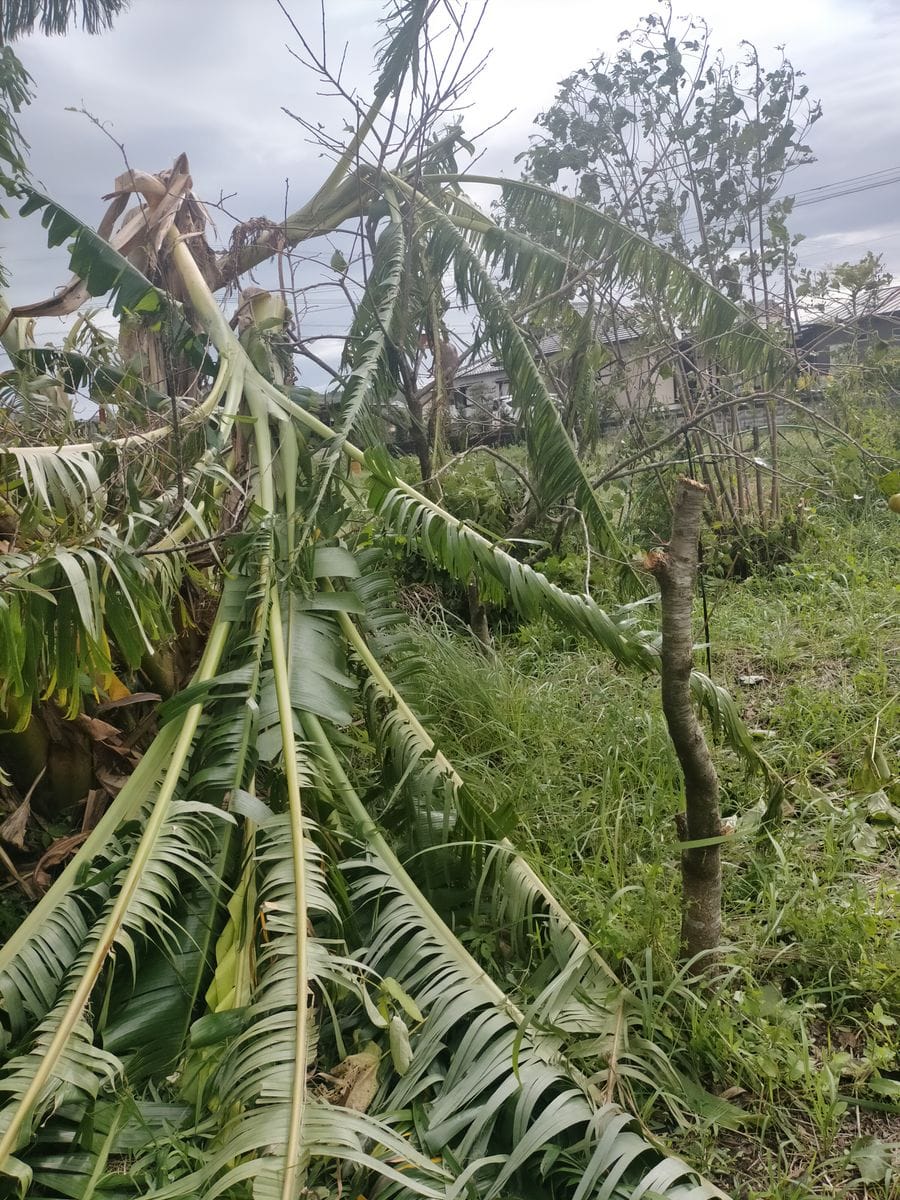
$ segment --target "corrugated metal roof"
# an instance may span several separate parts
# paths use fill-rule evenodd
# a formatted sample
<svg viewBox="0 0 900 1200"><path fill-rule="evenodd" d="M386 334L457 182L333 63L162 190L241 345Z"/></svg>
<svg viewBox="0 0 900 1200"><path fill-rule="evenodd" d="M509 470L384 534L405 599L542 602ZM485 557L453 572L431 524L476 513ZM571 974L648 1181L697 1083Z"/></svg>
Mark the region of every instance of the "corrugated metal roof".
<svg viewBox="0 0 900 1200"><path fill-rule="evenodd" d="M893 316L900 317L900 286L889 288L876 308L870 311L870 315Z"/></svg>

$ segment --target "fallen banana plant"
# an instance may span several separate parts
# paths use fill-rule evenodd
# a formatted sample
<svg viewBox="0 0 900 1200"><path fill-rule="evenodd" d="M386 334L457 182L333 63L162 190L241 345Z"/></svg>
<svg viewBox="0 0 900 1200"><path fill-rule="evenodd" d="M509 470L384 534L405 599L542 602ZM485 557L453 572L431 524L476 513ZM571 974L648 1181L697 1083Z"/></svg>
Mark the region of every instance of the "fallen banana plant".
<svg viewBox="0 0 900 1200"><path fill-rule="evenodd" d="M659 669L655 631L640 625L643 604L607 613L588 596L567 593L397 476L384 449L350 441L369 409L398 386L399 360L438 301L406 291L410 271L472 303L510 378L539 493L546 504L575 496L597 538L614 550L612 529L499 288L497 277L549 293L601 245L615 278L661 282L732 361L744 355L754 374L773 368L781 351L688 269L622 229L576 212L572 260L483 219L461 195L462 177L434 172L425 191L412 185L429 163L365 161L368 137L384 104L412 80L433 1L409 0L395 12L372 107L323 187L284 227L282 244L333 231L351 216L369 221L377 248L365 297L352 323L340 414L332 428L298 402L214 300L214 288L278 247L271 229L214 261L205 250L185 156L164 176L131 171L116 183L111 221L98 235L32 188L26 207L41 212L52 242L71 238L74 282L57 304L109 293L119 314L195 363L194 391L125 433L62 446L15 444L0 451L7 506L22 533L16 550L0 555L0 698L25 724L36 699L61 695L74 716L104 671L136 671L169 635L187 580L218 600L191 683L161 706L157 737L96 827L0 954L0 1019L5 1067L0 1082L0 1169L19 1196L279 1199L338 1193L387 1197L706 1198L723 1194L662 1148L619 1103L646 1079L661 1092L677 1090L678 1078L630 1033L631 998L553 895L505 839L508 817L465 784L418 719L401 619L374 555L353 537L361 503L374 528L403 534L410 549L529 617L541 612L594 643L639 679ZM728 695L698 672L694 695L739 754L771 777ZM503 930L519 983L487 953L476 958L466 940L485 920ZM547 206L565 224L572 201L531 191L506 200ZM199 569L189 557L198 544L216 547L212 561Z"/></svg>

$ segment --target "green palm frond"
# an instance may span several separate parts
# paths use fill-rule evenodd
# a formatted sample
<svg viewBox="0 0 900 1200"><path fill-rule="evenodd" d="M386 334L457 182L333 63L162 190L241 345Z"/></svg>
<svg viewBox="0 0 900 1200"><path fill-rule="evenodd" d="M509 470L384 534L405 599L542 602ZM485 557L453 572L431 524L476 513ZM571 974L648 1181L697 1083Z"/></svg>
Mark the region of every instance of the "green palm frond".
<svg viewBox="0 0 900 1200"><path fill-rule="evenodd" d="M25 154L28 148L20 130L17 119L19 113L32 99L32 79L9 45L4 44L0 49L0 185L8 195L17 195L18 181L26 170ZM5 285L8 279L0 263L0 284ZM0 324L6 319L5 304L0 307ZM0 217L7 216L6 210L0 204ZM0 15L0 23L6 13L5 8ZM9 41L4 37L3 42Z"/></svg>
<svg viewBox="0 0 900 1200"><path fill-rule="evenodd" d="M22 189L27 198L20 211L22 217L41 211L41 223L47 231L48 247L70 244L70 269L81 279L91 297L110 295L114 315L126 312L160 315L165 312L172 319L177 319L177 312L166 294L156 287L134 266L111 246L108 241L45 194L29 186Z"/></svg>
<svg viewBox="0 0 900 1200"><path fill-rule="evenodd" d="M304 1097L301 1113L302 1131L296 1151L292 1149L293 1098L298 1081L315 1062L319 1003L316 998L327 990L333 1002L359 993L361 987L359 967L335 954L335 936L340 934L338 911L329 893L322 854L308 836L304 839L305 912L296 912L291 820L287 813L267 818L257 829L255 856L264 938L255 966L256 982L240 1015L240 1031L228 1038L207 1094L214 1096L225 1121L202 1169L152 1194L160 1200L204 1194L212 1199L246 1180L254 1180L253 1196L263 1200L294 1196L319 1157L342 1160L399 1182L405 1177L386 1158L400 1156L433 1180L441 1180L445 1172L414 1151L391 1126L354 1111L338 1108L316 1097ZM295 1033L297 953L296 927L299 921L310 922L318 933L306 941L306 968L310 987L309 1036L305 1045L298 1048ZM426 1197L440 1194L434 1187L420 1183L413 1191ZM367 1148L374 1142L381 1153Z"/></svg>
<svg viewBox="0 0 900 1200"><path fill-rule="evenodd" d="M352 719L351 707L354 699L355 682L347 671L343 648L337 627L330 613L310 611L304 606L309 602L296 596L289 599L288 615L287 660L291 707L295 713L312 712L338 726L349 725ZM279 727L279 712L274 675L268 673L263 682L259 715L258 753L263 760L270 760L282 751ZM300 737L299 719L295 719L294 732Z"/></svg>
<svg viewBox="0 0 900 1200"><path fill-rule="evenodd" d="M48 692L60 695L70 716L81 710L85 680L106 676L113 669L107 633L128 667L133 668L172 632L171 604L181 578L178 561L138 557L125 547L109 529L101 528L89 539L68 547L52 544L40 551L0 554L0 696L18 701L22 720L27 720L32 702Z"/></svg>
<svg viewBox="0 0 900 1200"><path fill-rule="evenodd" d="M297 911L292 852L293 832L288 815L270 818L258 831L256 858L260 872L259 905L265 916L266 939L257 962L258 984L251 996L246 1027L226 1049L213 1086L222 1104L239 1106L242 1119L223 1131L221 1148L211 1156L202 1177L180 1181L176 1189L163 1190L162 1196L195 1194L185 1188L202 1186L204 1195L217 1196L242 1179L256 1178L258 1196L281 1196L287 1172L296 1172L298 1186L309 1157L293 1163L287 1161L293 1094L298 1076L304 1077L315 1048L312 1038L304 1045L297 1045L295 1022L296 1005L308 1006L307 996L297 996L297 925L308 921L329 922L337 917L327 890L319 850L306 838L303 843L306 885L303 910ZM335 974L325 943L307 942L308 961L306 966L310 987ZM238 1159L241 1167L231 1166Z"/></svg>
<svg viewBox="0 0 900 1200"><path fill-rule="evenodd" d="M616 535L594 492L541 373L508 307L479 256L445 213L424 198L418 198L418 204L426 206L426 223L430 231L427 254L437 277L452 270L456 291L464 305L473 301L483 322L486 336L509 377L511 398L525 430L532 476L543 504L549 508L574 493L604 553L624 554Z"/></svg>
<svg viewBox="0 0 900 1200"><path fill-rule="evenodd" d="M414 1037L399 1080L384 1098L389 1110L419 1114L408 1134L427 1152L439 1154L457 1173L457 1181L479 1179L478 1195L497 1196L523 1170L542 1172L542 1194L639 1197L648 1178L667 1195L699 1198L723 1195L699 1179L686 1164L665 1157L635 1130L633 1119L604 1098L566 1058L565 1041L573 1031L596 1033L598 1008L601 1021L610 1014L597 1004L586 1019L583 1003L573 1011L571 977L594 988L604 971L582 939L575 939L574 966L544 988L540 1012L546 1028L540 1029L499 987L454 936L373 825L315 718L309 727L313 749L320 752L344 813L367 843L369 853L342 866L351 881L351 905L365 944L361 960L397 985L426 1020ZM613 992L606 974L604 995ZM555 925L565 938L565 921Z"/></svg>
<svg viewBox="0 0 900 1200"><path fill-rule="evenodd" d="M114 945L133 963L135 938L147 937L156 930L160 912L177 904L180 870L195 875L209 859L209 821L226 815L202 805L190 804L174 799L181 772L187 760L202 712L201 701L188 708L167 762L161 765L156 757L150 763L163 774L159 790L147 807L131 852L111 865L111 873L119 876L108 903L93 928L71 970L71 987L65 990L65 1001L57 1005L42 1055L28 1065L34 1072L20 1079L22 1091L4 1114L5 1127L0 1138L0 1170L4 1169L29 1128L53 1078L57 1076ZM229 626L223 622L214 628L198 672L200 681L214 677L225 646ZM50 892L44 905L35 909L32 919L43 909L53 911L61 897ZM22 977L27 980L30 963L26 941ZM120 807L135 803L134 787ZM118 797L126 796L127 786Z"/></svg>
<svg viewBox="0 0 900 1200"><path fill-rule="evenodd" d="M105 506L106 493L99 476L97 454L63 446L57 447L10 447L5 452L15 461L24 491L34 508L45 515L53 515L61 520L70 515L83 515L85 524L89 526L102 518Z"/></svg>
<svg viewBox="0 0 900 1200"><path fill-rule="evenodd" d="M521 283L528 271L541 274L536 294L550 294L563 286L572 270L590 265L591 282L609 283L640 296L661 298L703 352L715 357L730 370L741 371L764 382L779 381L792 366L786 350L752 318L687 264L614 218L575 199L536 184L473 174L429 177L436 183L483 184L500 188L503 206L511 221L521 229L546 231L549 248L533 236L509 232L482 214L468 223L490 262L506 277Z"/></svg>
<svg viewBox="0 0 900 1200"><path fill-rule="evenodd" d="M382 547L372 546L356 552L354 557L358 567L358 576L352 579L352 587L363 606L358 618L365 634L366 640L392 681L398 686L415 688L415 679L425 668L425 663L410 625L408 614L399 607L396 581L389 568L389 558Z"/></svg>
<svg viewBox="0 0 900 1200"><path fill-rule="evenodd" d="M3 40L7 41L32 32L36 24L45 35L63 34L74 22L79 21L88 33L95 34L109 27L117 16L128 8L129 0L5 0L0 24Z"/></svg>
<svg viewBox="0 0 900 1200"><path fill-rule="evenodd" d="M30 1049L7 1062L0 1083L0 1093L8 1098L0 1113L0 1136L5 1140L17 1112L27 1103L33 1128L66 1101L82 1104L96 1096L102 1087L112 1088L121 1075L122 1065L116 1057L94 1045L93 1030L86 1020L75 1022L62 1055L56 1057L54 1070L34 1100L28 1100L30 1087L46 1056L50 1051L66 1008L68 997L64 995L57 1010L53 1010L39 1027ZM31 1183L32 1169L24 1162L9 1152L3 1167L4 1173L16 1179L21 1196L25 1195ZM30 1130L17 1131L9 1149L14 1152L30 1135ZM84 949L89 950L92 944L86 941Z"/></svg>
<svg viewBox="0 0 900 1200"><path fill-rule="evenodd" d="M513 819L512 811L488 805L459 778L428 739L423 739L401 710L391 704L375 683L367 688L369 736L377 749L381 766L383 791L392 810L382 818L389 828L395 829L402 845L412 851L463 836L477 842L501 836L510 830Z"/></svg>
<svg viewBox="0 0 900 1200"><path fill-rule="evenodd" d="M616 618L603 611L590 597L568 593L423 496L400 483L385 455L371 452L366 457L371 474L369 501L393 532L406 536L409 545L463 583L476 572L491 600L507 600L528 621L544 612L570 629L596 640L622 664L652 670L658 658L649 635L635 629L633 610L625 609Z"/></svg>
<svg viewBox="0 0 900 1200"><path fill-rule="evenodd" d="M420 36L428 17L438 6L434 0L401 0L382 21L384 33L377 59L380 72L375 91L376 100L382 100L395 93L402 85L408 74L411 74L414 84L418 76L419 62L418 48Z"/></svg>
<svg viewBox="0 0 900 1200"><path fill-rule="evenodd" d="M211 819L220 821L224 814L203 806L175 801L168 808L168 820L158 825L158 834L139 855L144 837L126 836L116 849L117 856L107 867L109 874L124 876L132 855L141 865L141 871L131 870L135 878L126 905L120 904L115 881L109 886L109 897L81 943L51 1009L38 1027L30 1049L7 1063L0 1084L0 1091L10 1096L0 1115L4 1170L20 1174L21 1170L10 1157L50 1111L72 1098L72 1087L80 1103L96 1097L102 1088L109 1088L123 1071L119 1058L96 1046L94 1031L86 1015L89 997L114 944L119 950L126 970L136 967L137 944L168 935L167 924L159 918L177 907L183 879L208 876L213 843ZM26 958L18 975L19 982L34 978ZM153 830L150 820L153 805L147 807L148 829Z"/></svg>
<svg viewBox="0 0 900 1200"><path fill-rule="evenodd" d="M475 573L492 599L508 601L526 621L544 614L569 629L598 643L622 665L656 673L660 667L656 635L636 624L643 602L625 606L612 615L602 609L588 596L569 593L547 580L545 576L509 555L472 528L450 516L444 509L399 483L386 457L370 453L367 458L371 473L370 500L391 530L405 537L409 546L461 582L465 582ZM753 741L729 692L697 670L691 676L692 694L730 744L751 766L762 771L772 788L779 789L783 785Z"/></svg>
<svg viewBox="0 0 900 1200"><path fill-rule="evenodd" d="M393 203L387 224L379 237L366 292L353 321L345 348L344 362L351 370L341 396L341 411L337 422L335 450L339 451L358 423L364 431L364 442L378 442L376 412L393 398L397 390L396 374L391 368L391 356L396 354L393 343L402 336L398 314L406 255L406 240L399 208Z"/></svg>
<svg viewBox="0 0 900 1200"><path fill-rule="evenodd" d="M109 852L116 847L116 830L134 820L149 793L155 790L173 751L177 733L175 725L163 729L90 835L43 898L0 949L0 1001L12 1035L17 1040L52 1008L64 979L108 897L112 873L108 868L122 869L123 855Z"/></svg>
<svg viewBox="0 0 900 1200"><path fill-rule="evenodd" d="M625 986L524 860L507 841L493 850L488 865L485 892L490 900L487 926L508 944L516 959L529 967L515 993L525 1013L529 1030L559 1039L568 1061L588 1077L606 1102L617 1100L634 1112L640 1107L639 1095L649 1096L653 1105L662 1100L677 1121L685 1121L687 1087L683 1078L664 1050L646 1036L643 1008L635 994Z"/></svg>
<svg viewBox="0 0 900 1200"><path fill-rule="evenodd" d="M372 856L345 867L356 878L352 893L356 910L371 913L370 942L364 959L382 974L397 980L427 1017L413 1040L412 1065L386 1099L390 1108L403 1110L415 1105L421 1115L416 1130L426 1149L441 1154L477 1179L479 1196L498 1197L525 1171L538 1173L544 1195L638 1197L651 1177L659 1195L696 1198L722 1195L716 1188L701 1182L685 1163L665 1158L633 1128L633 1120L614 1105L601 1104L590 1086L566 1066L557 1037L524 1027L525 1016L498 994L476 962L458 952L447 929L417 903L416 889L404 884L395 867ZM550 1151L551 1146L567 1147L558 1156Z"/></svg>
<svg viewBox="0 0 900 1200"><path fill-rule="evenodd" d="M176 1068L182 1056L207 969L213 938L218 926L233 839L225 836L208 864L202 863L197 884L186 886L182 904L172 916L172 926L164 942L141 947L139 971L117 974L98 1028L104 1049L122 1061L130 1087L136 1087L150 1080L164 1078Z"/></svg>

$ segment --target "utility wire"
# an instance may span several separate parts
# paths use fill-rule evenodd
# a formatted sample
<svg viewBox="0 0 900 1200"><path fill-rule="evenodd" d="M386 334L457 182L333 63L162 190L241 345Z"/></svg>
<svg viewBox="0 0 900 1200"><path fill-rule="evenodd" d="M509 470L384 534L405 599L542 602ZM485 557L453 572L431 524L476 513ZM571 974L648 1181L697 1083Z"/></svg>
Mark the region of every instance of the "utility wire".
<svg viewBox="0 0 900 1200"><path fill-rule="evenodd" d="M817 203L900 183L900 167L891 167L879 172L870 173L870 176L860 176L836 181L814 188L789 194L795 198L794 209ZM684 236L691 236L699 232L699 224L692 222L683 228ZM871 181L853 187L845 186L867 178ZM813 195L827 189L841 189L832 191L825 195ZM892 177L885 179L872 177L889 173ZM803 196L809 197L805 199L795 199Z"/></svg>

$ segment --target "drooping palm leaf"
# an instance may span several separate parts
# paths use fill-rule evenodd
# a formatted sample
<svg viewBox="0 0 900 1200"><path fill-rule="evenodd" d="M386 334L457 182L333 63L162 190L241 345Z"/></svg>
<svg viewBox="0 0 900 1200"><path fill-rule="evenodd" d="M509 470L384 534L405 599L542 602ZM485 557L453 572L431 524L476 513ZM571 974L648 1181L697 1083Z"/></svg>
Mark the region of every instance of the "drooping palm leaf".
<svg viewBox="0 0 900 1200"><path fill-rule="evenodd" d="M107 632L128 667L135 668L146 654L172 634L171 603L181 577L179 562L139 557L121 543L107 527L90 537L77 537L71 549L50 545L36 551L0 554L0 701L12 697L18 706L21 721L27 721L32 702L48 692L59 696L70 716L81 709L84 680L107 675L112 669Z"/></svg>
<svg viewBox="0 0 900 1200"><path fill-rule="evenodd" d="M193 335L168 295L154 285L139 270L112 247L107 240L45 194L30 186L23 187L26 200L19 213L24 216L41 211L41 221L47 232L48 247L70 243L70 268L81 280L90 296L99 297L109 294L114 316L126 312L153 315L158 319L163 315L188 338Z"/></svg>
<svg viewBox="0 0 900 1200"><path fill-rule="evenodd" d="M429 229L428 254L437 277L452 269L456 292L464 305L473 302L484 325L486 336L509 377L511 399L522 422L528 444L532 474L543 504L549 507L574 494L604 552L623 553L609 519L597 499L571 440L561 421L559 411L510 311L484 264L447 215L425 197L416 197L416 203L425 208L425 225Z"/></svg>
<svg viewBox="0 0 900 1200"><path fill-rule="evenodd" d="M221 820L223 813L200 805L166 800L165 784L158 798L147 808L145 833L125 839L124 856L107 865L114 878L106 903L80 942L79 951L66 972L59 995L37 1030L30 1048L7 1063L0 1084L0 1090L11 1097L0 1113L0 1169L21 1177L22 1169L13 1155L47 1114L69 1097L68 1088L74 1085L81 1100L95 1097L103 1085L109 1086L121 1071L119 1059L94 1045L94 1030L85 1017L90 998L114 945L126 963L136 967L136 945L166 932L160 916L176 907L183 877L203 878L211 856L211 819ZM19 968L19 979L32 978L27 955Z"/></svg>
<svg viewBox="0 0 900 1200"><path fill-rule="evenodd" d="M364 430L363 443L377 441L377 423L374 418L376 405L382 408L392 400L397 390L396 372L391 369L391 355L396 356L395 340L403 336L398 317L407 248L399 207L394 202L391 206L389 220L379 238L365 294L352 323L345 349L344 362L351 370L341 396L341 411L337 422L335 450L339 452L343 444L359 424Z"/></svg>
<svg viewBox="0 0 900 1200"><path fill-rule="evenodd" d="M77 20L88 33L97 33L110 26L116 17L127 8L129 0L5 0L0 25L3 40L8 41L29 33L38 25L44 34L62 34Z"/></svg>
<svg viewBox="0 0 900 1200"><path fill-rule="evenodd" d="M198 702L188 710L171 753L159 791L148 808L145 823L128 860L117 864L118 882L108 904L84 942L83 963L78 971L73 963L71 983L53 1014L40 1057L30 1057L27 1067L18 1070L17 1102L4 1113L4 1125L0 1142L0 1171L4 1170L47 1098L47 1089L65 1061L73 1038L82 1026L85 1010L114 945L130 956L135 936L146 937L155 924L161 906L173 901L177 892L177 870L181 868L195 874L203 861L209 815L217 810L194 804L182 809L174 798L181 770L189 755L203 706ZM229 626L223 622L214 629L199 669L200 680L214 676L225 645ZM28 943L24 948L27 971Z"/></svg>
<svg viewBox="0 0 900 1200"><path fill-rule="evenodd" d="M660 669L656 637L636 623L643 604L627 606L614 615L608 614L588 596L567 593L538 572L509 555L472 528L450 516L445 510L398 481L386 457L369 453L368 460L371 472L371 502L390 527L407 538L409 545L463 583L475 572L491 587L491 596L509 601L526 621L543 613L573 631L598 643L623 665L651 672ZM729 692L700 671L693 671L690 684L694 695L737 752L755 767L762 770L774 788L780 783L755 745Z"/></svg>
<svg viewBox="0 0 900 1200"><path fill-rule="evenodd" d="M540 270L538 295L556 292L579 269L587 268L590 281L610 283L636 295L662 299L701 352L715 357L728 368L769 383L782 379L791 366L790 356L777 340L736 304L680 259L614 218L571 197L533 183L465 173L430 177L436 183L489 185L500 189L503 205L517 229L512 233L470 207L478 214L468 222L469 231L481 242L489 262L505 277L523 279L523 272ZM547 230L549 246L542 245L537 230Z"/></svg>
<svg viewBox="0 0 900 1200"><path fill-rule="evenodd" d="M30 76L9 45L4 44L0 50L0 185L8 195L15 195L17 187L17 179L26 171L25 154L27 148L18 125L17 116L32 99ZM6 284L6 276L0 263L0 283ZM0 325L5 319L5 303L0 310ZM7 215L5 209L0 204L0 218ZM8 11L4 8L0 16L0 22ZM8 37L3 37L3 43L8 42Z"/></svg>
<svg viewBox="0 0 900 1200"><path fill-rule="evenodd" d="M372 934L365 960L399 982L427 1017L414 1039L412 1065L386 1100L393 1109L415 1105L423 1115L415 1135L424 1139L424 1147L447 1157L479 1178L479 1196L501 1196L508 1185L523 1187L526 1172L539 1173L537 1195L640 1196L645 1182L655 1171L660 1195L698 1198L722 1193L697 1179L686 1164L664 1159L671 1177L664 1183L658 1151L633 1130L631 1118L613 1105L602 1105L578 1076L567 1069L557 1038L523 1029L524 1016L498 995L477 963L459 954L447 929L428 912L396 866L371 857L346 867L357 879L353 894L358 907L372 912ZM568 1182L570 1174L583 1180L580 1192Z"/></svg>

